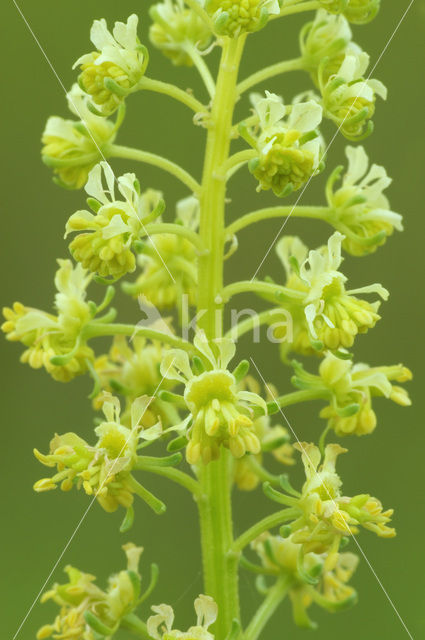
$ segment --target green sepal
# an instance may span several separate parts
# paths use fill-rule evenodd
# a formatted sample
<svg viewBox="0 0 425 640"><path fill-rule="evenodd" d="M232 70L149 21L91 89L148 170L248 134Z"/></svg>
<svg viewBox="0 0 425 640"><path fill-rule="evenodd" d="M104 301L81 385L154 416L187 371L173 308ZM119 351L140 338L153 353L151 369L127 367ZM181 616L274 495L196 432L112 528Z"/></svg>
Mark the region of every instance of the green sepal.
<svg viewBox="0 0 425 640"><path fill-rule="evenodd" d="M290 525L285 524L281 526L279 530L279 534L282 538L286 539L287 538L291 535L292 531L292 529L291 525Z"/></svg>
<svg viewBox="0 0 425 640"><path fill-rule="evenodd" d="M257 158L251 158L248 163L248 168L251 173L253 173L256 171L260 164L260 160L257 156Z"/></svg>
<svg viewBox="0 0 425 640"><path fill-rule="evenodd" d="M93 212L97 214L102 205L99 201L94 198L90 197L89 196L86 200L87 204Z"/></svg>
<svg viewBox="0 0 425 640"><path fill-rule="evenodd" d="M97 274L93 276L93 280L98 284L106 285L110 285L115 283L117 282L119 278L107 278L100 276Z"/></svg>
<svg viewBox="0 0 425 640"><path fill-rule="evenodd" d="M296 497L300 497L301 494L295 489L292 486L289 481L288 475L286 474L280 474L279 479L279 483L281 488L288 493Z"/></svg>
<svg viewBox="0 0 425 640"><path fill-rule="evenodd" d="M278 198L283 198L290 195L294 190L294 186L292 182L289 182L279 194L276 194Z"/></svg>
<svg viewBox="0 0 425 640"><path fill-rule="evenodd" d="M242 360L236 367L233 371L232 374L235 378L237 383L241 382L248 372L250 367L250 364L248 360Z"/></svg>
<svg viewBox="0 0 425 640"><path fill-rule="evenodd" d="M222 35L225 33L225 30L230 18L229 13L225 11L223 11L214 21L214 30L217 34Z"/></svg>
<svg viewBox="0 0 425 640"><path fill-rule="evenodd" d="M196 355L194 355L192 359L193 367L194 374L198 376L205 372L205 367L200 357Z"/></svg>
<svg viewBox="0 0 425 640"><path fill-rule="evenodd" d="M360 409L360 405L358 403L354 403L342 408L336 408L336 412L339 416L344 418L346 417L350 417L358 413Z"/></svg>
<svg viewBox="0 0 425 640"><path fill-rule="evenodd" d="M92 401L101 391L101 381L99 376L92 362L88 359L86 359L85 362L90 375L94 381L93 388L91 392L88 397Z"/></svg>
<svg viewBox="0 0 425 640"><path fill-rule="evenodd" d="M250 561L243 555L240 556L240 567L253 573L259 575L277 575L276 570L266 568L260 565L256 565L256 564Z"/></svg>
<svg viewBox="0 0 425 640"><path fill-rule="evenodd" d="M262 486L264 494L270 499L279 504L282 504L286 506L294 506L296 502L294 498L286 495L274 489L269 482L264 482Z"/></svg>
<svg viewBox="0 0 425 640"><path fill-rule="evenodd" d="M187 438L183 435L176 438L170 441L167 445L167 451L171 452L178 451L186 447L188 442Z"/></svg>
<svg viewBox="0 0 425 640"><path fill-rule="evenodd" d="M165 402L174 404L181 408L187 408L186 403L183 396L180 395L167 390L160 390L157 395L159 399Z"/></svg>
<svg viewBox="0 0 425 640"><path fill-rule="evenodd" d="M117 629L111 628L107 626L96 617L91 611L88 610L84 612L84 618L87 623L91 629L98 633L103 637L109 637L113 635Z"/></svg>
<svg viewBox="0 0 425 640"><path fill-rule="evenodd" d="M170 467L175 466L181 463L182 459L182 453L176 452L169 456L160 457L150 456L139 456L138 461L140 464L141 468L166 467Z"/></svg>
<svg viewBox="0 0 425 640"><path fill-rule="evenodd" d="M120 98L124 98L128 95L129 91L120 86L116 81L109 77L105 77L103 85L104 83L105 88L116 95Z"/></svg>
<svg viewBox="0 0 425 640"><path fill-rule="evenodd" d="M273 451L282 446L289 443L290 441L290 437L288 436L281 436L276 438L265 443L262 443L262 451L264 452L268 452Z"/></svg>
<svg viewBox="0 0 425 640"><path fill-rule="evenodd" d="M158 581L159 573L159 568L157 564L153 563L151 565L150 581L148 586L146 590L140 597L137 604L138 606L148 598L151 594L155 588Z"/></svg>
<svg viewBox="0 0 425 640"><path fill-rule="evenodd" d="M266 580L264 575L258 575L255 581L255 585L258 592L263 595L267 595L269 590Z"/></svg>
<svg viewBox="0 0 425 640"><path fill-rule="evenodd" d="M134 597L135 604L138 600L140 596L141 588L141 579L139 575L135 572L130 570L127 570L127 574L131 582L133 587Z"/></svg>
<svg viewBox="0 0 425 640"><path fill-rule="evenodd" d="M134 510L133 506L131 506L127 508L125 516L120 526L119 530L121 533L125 533L129 531L133 525L134 521Z"/></svg>

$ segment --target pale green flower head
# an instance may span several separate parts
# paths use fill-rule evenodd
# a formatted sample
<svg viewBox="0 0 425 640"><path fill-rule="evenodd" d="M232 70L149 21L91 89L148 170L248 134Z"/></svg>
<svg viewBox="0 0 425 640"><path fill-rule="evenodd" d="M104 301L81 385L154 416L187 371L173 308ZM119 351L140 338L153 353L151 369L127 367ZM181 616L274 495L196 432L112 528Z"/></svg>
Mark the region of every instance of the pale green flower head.
<svg viewBox="0 0 425 640"><path fill-rule="evenodd" d="M108 146L114 142L117 131L121 124L124 116L123 109L119 112L115 123L102 117L97 116L89 109L87 96L80 88L75 84L67 95L69 108L72 113L77 116L78 120L68 120L57 116L53 116L49 118L42 136L42 161L54 170L56 183L65 188L72 189L80 189L85 185L90 171L97 162L109 155Z"/></svg>
<svg viewBox="0 0 425 640"><path fill-rule="evenodd" d="M66 382L86 372L88 362L94 361L94 354L83 336L83 330L88 321L93 318L93 309L86 300L86 290L91 278L87 272L81 265L73 266L70 260L58 260L59 268L55 277L57 292L55 299L56 315L15 303L12 308L4 308L3 313L6 320L2 326L8 340L22 342L27 348L21 356L21 361L36 369L43 367L55 380Z"/></svg>
<svg viewBox="0 0 425 640"><path fill-rule="evenodd" d="M342 496L342 481L336 470L336 461L339 455L347 451L337 444L326 444L323 457L317 445L303 442L293 446L301 452L306 478L298 503L302 515L290 525L293 535L292 539L295 543L303 545L305 552L325 553L335 546L338 548L341 538L357 534L360 526L374 532L380 537L389 538L395 536L395 530L387 526L393 514L393 509L384 511L381 502L367 494L362 494L351 497Z"/></svg>
<svg viewBox="0 0 425 640"><path fill-rule="evenodd" d="M356 289L346 290L347 277L339 270L342 262L341 248L344 236L336 231L329 239L327 245L311 251L297 238L286 237L279 242L276 248L277 253L285 269L287 276L286 286L299 294L301 300L290 303L290 310L293 314L294 334L294 342L291 348L302 353L309 353L309 345L319 352L328 349L332 351L342 348L348 348L353 345L356 335L367 332L381 318L378 314L379 302L370 303L354 295L360 293L375 293L387 300L389 293L378 283ZM304 293L302 299L299 293Z"/></svg>
<svg viewBox="0 0 425 640"><path fill-rule="evenodd" d="M240 458L248 452L258 454L262 448L255 431L253 417L253 408L258 407L266 414L266 405L263 399L255 393L239 389L237 377L234 372L228 371L228 365L234 356L236 348L234 342L226 338L219 339L209 342L202 331L198 331L194 339L194 345L202 359L198 358L192 365L187 353L177 349L171 349L167 352L161 365L161 373L165 378L182 383L185 387L183 399L190 413L178 428L182 432L186 431L189 441L186 451L187 460L191 464L196 464L201 461L206 464L220 456L220 445L228 447L235 458Z"/></svg>
<svg viewBox="0 0 425 640"><path fill-rule="evenodd" d="M364 79L369 64L370 56L354 45L350 45L347 49L345 56L335 74L329 77L326 70L326 61L320 66L318 75L324 115L335 123L345 137L350 140L359 140L370 134L374 128L371 118L374 116L376 96L385 100L387 96L387 90L383 83L375 79Z"/></svg>
<svg viewBox="0 0 425 640"><path fill-rule="evenodd" d="M196 626L191 627L185 632L173 629L174 617L174 612L171 606L164 604L151 606L154 613L147 621L147 629L150 637L156 640L214 640L214 635L207 630L217 620L218 608L212 597L201 594L194 602L194 606L197 617Z"/></svg>
<svg viewBox="0 0 425 640"><path fill-rule="evenodd" d="M403 230L401 215L390 210L389 202L383 192L393 181L388 176L384 167L373 164L369 169L369 160L365 150L362 146L354 147L349 146L345 148L348 161L348 167L342 178L342 183L337 189L333 188L341 175L343 168L339 167L332 173L328 181L326 191L328 203L333 210L332 214L329 220L334 227L346 236L342 247L350 254L359 256L374 252L380 246L384 244L388 236L392 234L395 229L399 231Z"/></svg>
<svg viewBox="0 0 425 640"><path fill-rule="evenodd" d="M251 172L259 181L258 191L272 189L277 197L282 197L293 191L301 188L305 182L319 171L321 158L322 140L317 131L322 119L322 107L313 100L306 102L295 101L293 105L285 106L281 97L266 91L265 97L258 94L252 94L251 98L258 121L258 127L254 125L245 137L258 152L258 157L251 160L248 165Z"/></svg>
<svg viewBox="0 0 425 640"><path fill-rule="evenodd" d="M153 21L149 31L149 36L152 43L158 49L177 66L193 66L193 60L190 54L193 48L202 53L207 49L211 43L213 35L203 20L193 11L185 6L183 0L165 0L152 6L149 11L151 17Z"/></svg>
<svg viewBox="0 0 425 640"><path fill-rule="evenodd" d="M75 63L73 68L81 66L81 73L78 80L81 88L90 96L94 110L101 115L106 116L114 112L122 103L126 96L137 88L137 84L143 76L147 67L149 59L146 47L141 44L137 35L138 15L132 14L125 23L119 22L115 23L112 33L108 30L105 19L95 20L91 29L90 38L97 51L81 56Z"/></svg>
<svg viewBox="0 0 425 640"><path fill-rule="evenodd" d="M189 305L196 305L197 295L197 263L198 257L197 250L189 240L175 234L162 233L152 236L147 239L140 251L137 262L141 272L134 283L123 282L123 291L135 297L142 295L153 305L159 309L181 308L182 296L186 295ZM195 231L199 229L199 200L192 195L177 202L175 222Z"/></svg>
<svg viewBox="0 0 425 640"><path fill-rule="evenodd" d="M127 569L109 577L107 590L100 589L95 583L96 577L69 566L64 569L69 578L69 582L64 584L55 584L52 589L44 593L41 599L43 603L51 600L60 607L60 611L53 624L44 625L37 633L37 640L43 640L47 638L77 638L83 640L94 640L100 636L105 637L106 632L110 638L119 627L123 617L132 611L137 605L137 599L140 589L141 578L138 567L140 556L143 550L130 542L122 547L127 557Z"/></svg>
<svg viewBox="0 0 425 640"><path fill-rule="evenodd" d="M284 576L291 581L289 594L292 601L294 620L298 626L316 628L315 623L311 622L307 615L307 610L313 603L330 612L345 610L355 604L357 600L357 594L353 587L347 584L351 578L358 564L358 557L351 553L339 553L337 545L329 550L319 554L312 551L304 553L303 544L293 542L294 534L285 538L274 536L267 532L255 540L251 546L258 555L267 575L274 576Z"/></svg>
<svg viewBox="0 0 425 640"><path fill-rule="evenodd" d="M206 0L205 4L205 8L208 13L213 19L215 32L219 35L223 35L236 38L245 33L258 31L266 25L270 15L279 15L281 2L278 0Z"/></svg>
<svg viewBox="0 0 425 640"><path fill-rule="evenodd" d="M377 14L380 8L380 0L320 0L321 4L326 11L337 14L342 13L351 23L358 24L365 24L371 21Z"/></svg>
<svg viewBox="0 0 425 640"><path fill-rule="evenodd" d="M114 512L121 506L128 509L132 506L135 484L131 474L137 458L137 448L140 440L153 440L161 431L159 424L144 430L140 423L150 399L145 395L134 401L131 408L131 429L121 424L119 399L105 392L102 408L105 420L94 430L98 439L95 445L91 446L74 433L67 433L61 436L56 435L50 443L50 452L46 455L34 450L35 457L47 467L57 467L57 473L51 477L38 480L33 487L36 492L43 492L56 489L58 484L63 491L69 491L74 487L84 490L88 496L94 496L105 511Z"/></svg>
<svg viewBox="0 0 425 640"><path fill-rule="evenodd" d="M101 391L93 400L95 408L101 408L103 397L103 391L113 392L113 388L126 398L126 411L121 417L121 422L127 426L130 424L132 402L139 396L146 395L152 397L158 388L169 390L176 385L170 381L163 380L159 368L168 347L158 342L151 342L140 336L135 335L130 342L123 336L116 336L108 353L101 356L96 359L93 366L99 379ZM142 418L141 423L144 428L152 427L160 421L165 428L179 421L177 409L156 396L147 408Z"/></svg>
<svg viewBox="0 0 425 640"><path fill-rule="evenodd" d="M139 183L134 173L127 173L117 179L118 191L123 199L117 199L115 195L115 177L109 163L101 162L91 170L85 189L89 196L88 202L94 213L84 210L78 211L70 217L67 223L65 237L72 232L80 232L70 244L70 250L74 258L90 271L98 274L102 277L110 276L115 280L136 269L136 261L133 245L145 235L145 224L159 216L164 206L160 192L151 189L141 193Z"/></svg>
<svg viewBox="0 0 425 640"><path fill-rule="evenodd" d="M323 9L316 12L314 21L307 23L300 32L300 47L304 63L310 72L316 84L318 84L318 67L326 57L325 69L328 76L332 75L339 67L342 61L346 49L352 38L352 33L348 22L344 16L340 15L332 15Z"/></svg>

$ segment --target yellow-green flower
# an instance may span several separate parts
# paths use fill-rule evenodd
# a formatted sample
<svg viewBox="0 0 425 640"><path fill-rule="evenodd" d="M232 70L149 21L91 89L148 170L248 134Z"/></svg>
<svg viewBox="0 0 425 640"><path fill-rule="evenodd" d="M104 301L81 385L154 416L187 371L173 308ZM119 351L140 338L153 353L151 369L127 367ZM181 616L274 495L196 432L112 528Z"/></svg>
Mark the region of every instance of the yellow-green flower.
<svg viewBox="0 0 425 640"><path fill-rule="evenodd" d="M351 22L355 24L365 24L371 21L377 14L380 8L380 0L319 0L325 10L332 13L343 13L346 18Z"/></svg>
<svg viewBox="0 0 425 640"><path fill-rule="evenodd" d="M307 443L300 443L294 445L302 454L306 477L297 506L302 514L291 526L294 542L303 545L305 552L323 553L331 548L340 538L358 534L360 526L376 533L379 537L388 538L395 536L395 530L388 525L393 514L393 509L384 511L381 502L367 494L363 494L352 497L343 496L341 492L342 482L335 468L337 457L346 450L336 444L327 444L323 458L318 446Z"/></svg>
<svg viewBox="0 0 425 640"><path fill-rule="evenodd" d="M266 453L270 453L277 462L284 465L291 465L295 464L293 457L294 451L288 429L280 424L274 425L272 423L273 418L267 414L258 417L254 419L254 428L257 436L261 444L261 449L260 453L256 455L248 453L243 457L235 461L234 470L234 481L239 490L250 491L255 489L264 478L259 475L257 465L253 464L253 460L261 464ZM240 386L259 395L261 390L259 385L251 376L247 376ZM277 390L273 390L273 398L270 393L272 385L267 384L268 395L266 400L271 401L278 395Z"/></svg>
<svg viewBox="0 0 425 640"><path fill-rule="evenodd" d="M183 296L187 296L188 305L196 305L197 295L197 250L189 240L179 235L163 233L150 237L145 243L138 258L138 264L142 271L134 283L124 283L123 288L125 292L136 297L142 295L153 305L158 309L180 308ZM199 200L192 195L179 201L176 207L176 222L192 230L197 230L199 225Z"/></svg>
<svg viewBox="0 0 425 640"><path fill-rule="evenodd" d="M98 637L98 631L108 632L108 637L119 628L122 618L133 610L137 605L137 599L141 580L138 568L139 559L143 549L129 542L122 547L127 557L127 569L109 577L107 590L100 589L95 583L96 577L69 566L65 568L69 581L64 584L55 584L52 589L44 593L41 600L43 603L50 600L60 607L59 613L52 624L45 625L37 632L37 640L43 640L51 637L59 639L94 640Z"/></svg>
<svg viewBox="0 0 425 640"><path fill-rule="evenodd" d="M300 189L306 181L318 172L321 158L322 142L316 130L322 119L322 107L313 100L306 102L296 102L288 107L284 105L282 99L275 94L266 91L266 98L256 93L251 96L259 126L259 133L256 126L252 127L246 138L258 152L258 157L250 160L248 165L251 172L257 179L259 183L257 190L272 190L279 198L292 191Z"/></svg>
<svg viewBox="0 0 425 640"><path fill-rule="evenodd" d="M258 454L262 448L255 430L252 415L254 407L259 407L266 413L266 403L256 394L248 391L238 390L237 380L227 367L235 352L235 344L229 339L218 339L209 344L204 332L197 332L194 341L194 345L203 358L202 370L198 369L199 362L194 371L191 366L188 354L182 350L171 349L167 352L161 365L161 374L168 379L180 382L185 385L184 400L190 413L186 419L176 428L182 432L186 430L189 441L186 451L187 460L191 465L201 461L206 464L220 456L220 445L227 447L235 458L240 458L248 452Z"/></svg>
<svg viewBox="0 0 425 640"><path fill-rule="evenodd" d="M342 183L338 189L334 189L334 185L341 175L342 167L338 167L331 175L328 181L326 191L328 203L332 210L329 221L335 228L345 235L343 243L343 248L352 255L361 256L375 251L377 247L385 243L387 237L391 235L395 229L399 231L403 230L401 215L390 210L389 202L383 192L392 183L383 167L373 164L369 169L369 160L365 150L362 146L354 147L346 146L346 154L348 161L348 167L342 179Z"/></svg>
<svg viewBox="0 0 425 640"><path fill-rule="evenodd" d="M211 597L202 594L194 601L194 606L197 617L196 626L190 627L187 632L182 632L173 628L174 618L174 612L171 606L164 604L151 606L154 614L147 620L147 629L150 637L156 640L214 640L214 635L209 632L208 628L214 623L217 618L218 610L217 605Z"/></svg>
<svg viewBox="0 0 425 640"><path fill-rule="evenodd" d="M278 15L280 12L280 4L279 0L207 0L205 4L205 8L214 21L214 25L216 33L234 38L244 33L257 31L265 26L270 15Z"/></svg>
<svg viewBox="0 0 425 640"><path fill-rule="evenodd" d="M108 115L114 112L120 105L126 96L133 91L144 74L149 60L147 50L140 42L137 35L138 16L133 14L128 18L127 23L116 22L112 33L108 30L106 21L103 19L94 21L90 34L90 38L97 51L81 56L74 65L74 67L81 66L81 73L78 80L81 87L90 97L96 108L102 115Z"/></svg>
<svg viewBox="0 0 425 640"><path fill-rule="evenodd" d="M137 449L140 439L148 440L157 436L160 431L159 424L145 430L140 423L149 401L146 396L137 399L133 402L131 412L131 429L122 425L120 419L120 405L118 399L107 393L102 406L105 419L95 430L98 440L93 447L74 433L67 433L61 436L56 435L50 443L50 454L44 455L35 449L34 454L41 463L48 467L57 468L57 473L51 477L38 480L34 486L35 491L42 492L54 489L59 485L63 491L70 491L74 486L78 489L83 488L87 495L94 496L106 512L113 512L120 506L130 508L133 502L133 495L137 490L135 481L131 476L137 457Z"/></svg>
<svg viewBox="0 0 425 640"><path fill-rule="evenodd" d="M258 555L267 575L286 578L289 582L289 593L292 603L294 619L296 625L313 628L317 625L308 619L307 610L313 603L330 612L345 609L355 604L357 597L356 591L348 583L358 564L358 557L348 552L340 553L337 548L321 554L310 552L304 553L302 545L293 541L293 534L286 538L265 533L253 542L251 546Z"/></svg>
<svg viewBox="0 0 425 640"><path fill-rule="evenodd" d="M161 385L161 390L173 388L174 384L168 380L164 380L160 374L160 366L167 348L159 342L151 342L140 336L136 336L132 339L130 345L124 336L116 336L108 354L101 356L95 360L94 367L99 378L101 390L110 392L117 391L126 397L126 411L121 417L121 422L127 426L130 422L131 405L136 398L143 395L153 397L152 401L142 417L141 423L143 427L148 428L160 421L166 427L175 423L178 418L177 410L171 404L152 396ZM104 396L101 392L94 400L95 407L100 408Z"/></svg>
<svg viewBox="0 0 425 640"><path fill-rule="evenodd" d="M325 349L334 350L351 347L357 334L365 333L376 324L380 317L378 314L379 302L370 303L357 297L357 293L375 293L384 299L388 298L388 293L379 283L351 290L344 288L347 278L339 269L342 262L341 245L345 237L336 231L329 239L327 246L309 252L306 246L297 238L287 236L277 244L277 253L285 269L287 276L286 288L305 294L298 301L290 302L288 308L293 315L294 342L290 347L304 353L309 353L308 345L312 346L318 351Z"/></svg>
<svg viewBox="0 0 425 640"><path fill-rule="evenodd" d="M392 385L391 381L406 382L412 378L411 371L402 365L376 367L372 368L364 364L353 365L352 361L339 359L329 353L321 364L319 370L321 382L331 391L331 403L321 411L321 417L329 420L331 426L339 436L349 434L364 435L372 432L377 424L377 418L372 406L372 397L377 396L382 396L390 399L402 406L410 406L411 401L407 392L401 387Z"/></svg>
<svg viewBox="0 0 425 640"><path fill-rule="evenodd" d="M323 107L323 115L333 121L344 136L350 140L360 140L373 130L372 118L374 114L376 98L378 96L385 100L387 96L387 90L383 83L375 79L364 79L365 74L369 65L370 56L352 44L347 50L343 60L333 75L329 76L326 70L326 59L319 69L318 80L322 98L321 103Z"/></svg>
<svg viewBox="0 0 425 640"><path fill-rule="evenodd" d="M205 51L211 43L212 37L211 31L202 19L193 11L185 6L183 0L165 0L152 6L149 12L153 21L149 31L150 40L159 50L177 66L193 66L191 52L194 48L201 53Z"/></svg>
<svg viewBox="0 0 425 640"><path fill-rule="evenodd" d="M56 315L25 306L17 302L10 308L3 308L3 314L6 320L2 326L8 340L21 342L26 348L20 359L35 369L43 367L55 380L66 382L87 371L87 361L93 361L94 353L82 337L82 331L85 325L92 317L91 309L86 300L86 289L91 279L82 265L73 266L70 260L58 260L59 268L55 277L55 284L58 291L55 298Z"/></svg>
<svg viewBox="0 0 425 640"><path fill-rule="evenodd" d="M79 120L70 120L55 116L49 118L42 136L42 161L54 170L56 183L65 188L72 189L80 189L86 184L89 173L96 163L109 155L108 146L114 142L117 131L121 124L124 116L124 112L119 113L115 123L92 113L87 104L87 95L76 84L67 95L69 109Z"/></svg>
<svg viewBox="0 0 425 640"><path fill-rule="evenodd" d="M66 236L73 232L81 231L70 244L70 250L74 258L89 270L103 277L111 276L115 280L136 269L136 260L132 245L146 233L144 223L162 209L161 193L153 190L148 190L143 193L140 192L140 186L134 174L127 173L117 179L118 189L124 200L116 200L115 195L115 177L108 163L102 162L91 169L85 190L91 198L89 201L94 213L84 210L78 211L69 218L66 227ZM102 172L107 186L103 187Z"/></svg>
<svg viewBox="0 0 425 640"><path fill-rule="evenodd" d="M328 77L334 74L340 66L345 54L347 47L351 42L352 34L349 24L345 17L341 15L331 15L323 9L316 12L314 21L307 23L300 32L300 47L304 65L309 70L316 85L318 85L318 69L323 61L322 74L327 74Z"/></svg>

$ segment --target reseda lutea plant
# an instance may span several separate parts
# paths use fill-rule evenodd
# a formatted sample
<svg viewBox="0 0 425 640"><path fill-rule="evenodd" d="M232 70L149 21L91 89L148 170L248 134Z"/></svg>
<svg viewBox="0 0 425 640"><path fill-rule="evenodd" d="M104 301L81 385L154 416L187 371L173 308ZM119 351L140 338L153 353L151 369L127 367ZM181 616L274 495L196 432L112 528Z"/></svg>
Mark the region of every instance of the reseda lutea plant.
<svg viewBox="0 0 425 640"><path fill-rule="evenodd" d="M133 524L135 495L160 515L166 505L143 485L149 473L164 476L192 494L199 510L205 593L195 600L196 624L184 632L177 629L172 608L165 604L154 605L151 614L145 602L155 587L158 571L153 563L150 582L142 590L139 566L141 547L126 543L127 568L112 576L104 589L91 575L67 566L68 582L55 584L43 597L59 605L56 619L39 630L37 638L110 639L121 628L142 639L257 640L287 594L290 598L295 624L313 628L309 609L315 604L332 613L355 604L357 594L349 582L357 563L357 555L342 549L364 528L385 539L395 535L389 511L371 494L345 496L336 468L337 458L347 450L326 438L370 434L378 424L372 398L382 395L405 407L411 403L400 383L410 380L411 372L402 365L372 367L354 363L350 351L358 335L371 330L379 319L379 304L389 293L378 283L353 288L341 270L342 252L363 257L377 250L395 230L402 230L401 216L391 211L384 192L391 182L382 166L371 165L360 142L371 133L376 100L387 96L385 87L377 80L365 79L370 58L352 40L351 24L366 24L379 10L378 0L165 0L151 7L150 41L175 65L193 66L204 82L206 98L148 76L149 52L137 37L138 16L132 15L109 31L105 20L96 20L91 29L92 51L78 59L79 78L67 97L74 119L50 117L43 135L42 160L53 169L56 183L69 189L86 189L88 206L72 214L65 226L72 259L58 259L54 313L18 304L4 310L6 338L25 345L21 360L65 383L85 373L95 381L91 399L97 415L94 437L86 441L74 432L53 436L48 453L34 452L51 473L34 484L35 491L82 489L108 512L123 510L122 532L126 534ZM182 103L193 112L193 124L206 130L204 170L199 181L178 165L151 152L116 144L129 95L141 91L155 91ZM223 261L237 249L237 234L249 225L289 215L325 222L333 229L326 245L310 251L299 237L283 236L275 247L286 274L282 282L254 280L223 284ZM325 206L273 206L246 214L225 226L226 188L235 171L248 167L247 184L285 199L326 169L325 144L319 129L323 118L332 120L348 141L345 164L329 170ZM291 29L289 15L318 10L300 33L300 57L269 66L240 81L238 71L247 37L279 18L283 29ZM296 390L286 395L248 375L248 361L234 362L237 338L256 324L269 325L279 342L283 369L289 365ZM177 310L179 324L187 322L183 298L198 312L198 325L192 341L181 338L169 321L146 326L115 323L116 311L109 306L120 278L124 292L161 310ZM141 186L133 172L116 178L107 158L149 163L173 175L188 188L187 197L177 203L174 222L163 221L163 193ZM295 69L308 72L314 87L286 104L275 93L252 93L244 121L235 123L234 106L254 85ZM278 508L236 538L232 520L232 490L251 491L260 484ZM314 401L322 402L317 443L291 442L290 432L272 418L288 405ZM231 297L250 291L270 303L267 310L224 333L223 312ZM264 600L250 621L241 620L238 581L239 571L253 572ZM268 457L284 467L297 463L300 455L307 479L301 488L293 488L287 475L268 471ZM205 59L214 47L222 49L217 77L213 77ZM101 302L89 300L86 291L93 282L106 286ZM112 337L109 352L97 355L93 346L102 335ZM167 449L164 455L146 455L152 442ZM279 314L290 314L292 326L274 323ZM292 355L315 356L311 364L300 364ZM230 147L236 139L245 147L233 154Z"/></svg>

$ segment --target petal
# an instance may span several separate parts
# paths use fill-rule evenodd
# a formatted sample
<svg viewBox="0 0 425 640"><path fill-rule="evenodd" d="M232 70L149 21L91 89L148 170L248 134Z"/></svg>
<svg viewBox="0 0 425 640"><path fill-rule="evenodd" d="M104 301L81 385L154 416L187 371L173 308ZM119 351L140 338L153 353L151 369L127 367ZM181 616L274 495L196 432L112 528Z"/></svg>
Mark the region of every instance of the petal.
<svg viewBox="0 0 425 640"><path fill-rule="evenodd" d="M161 375L168 379L175 380L185 383L193 377L188 354L186 352L179 349L170 349L165 355L161 364L160 369Z"/></svg>
<svg viewBox="0 0 425 640"><path fill-rule="evenodd" d="M317 128L322 120L322 108L314 99L307 102L294 104L288 119L288 128L303 132L311 131Z"/></svg>
<svg viewBox="0 0 425 640"><path fill-rule="evenodd" d="M369 160L366 152L363 146L354 147L352 146L346 146L345 153L348 160L348 168L343 181L344 185L354 185L365 175L369 164Z"/></svg>
<svg viewBox="0 0 425 640"><path fill-rule="evenodd" d="M205 628L206 630L212 624L216 621L218 613L218 608L215 602L212 597L201 594L195 601L194 604L195 611L197 615L197 625Z"/></svg>
<svg viewBox="0 0 425 640"><path fill-rule="evenodd" d="M146 411L153 400L153 398L145 395L139 397L134 400L131 406L131 426L134 430L140 423Z"/></svg>

